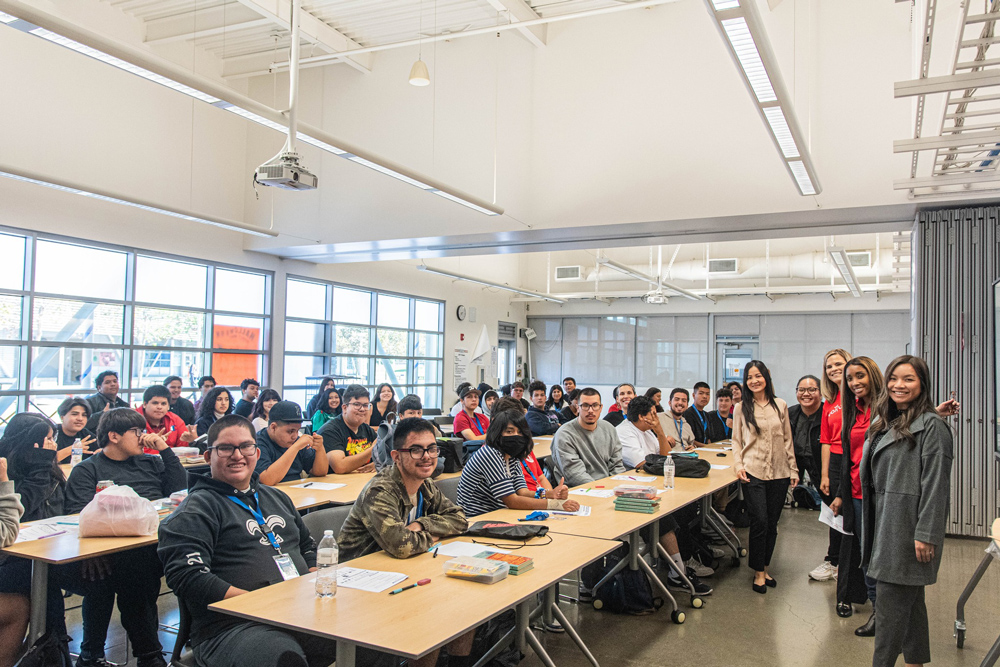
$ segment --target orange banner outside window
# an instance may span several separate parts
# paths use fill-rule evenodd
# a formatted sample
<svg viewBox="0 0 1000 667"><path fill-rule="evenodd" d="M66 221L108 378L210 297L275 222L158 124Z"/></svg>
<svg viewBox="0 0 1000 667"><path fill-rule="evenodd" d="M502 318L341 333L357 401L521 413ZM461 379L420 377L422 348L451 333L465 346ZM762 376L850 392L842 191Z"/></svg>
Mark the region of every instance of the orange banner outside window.
<svg viewBox="0 0 1000 667"><path fill-rule="evenodd" d="M223 385L238 385L244 378L257 378L260 355L221 353L214 353L212 357L212 374L216 379L217 383ZM213 346L217 348L236 349L256 351L260 350L260 329L249 327L244 327L225 325L213 325Z"/></svg>

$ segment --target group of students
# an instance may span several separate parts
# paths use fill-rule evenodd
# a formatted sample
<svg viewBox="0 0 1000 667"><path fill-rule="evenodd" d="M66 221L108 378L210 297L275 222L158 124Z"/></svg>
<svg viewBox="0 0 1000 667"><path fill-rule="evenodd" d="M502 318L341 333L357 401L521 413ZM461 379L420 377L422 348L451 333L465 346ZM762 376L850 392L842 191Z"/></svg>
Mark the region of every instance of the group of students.
<svg viewBox="0 0 1000 667"><path fill-rule="evenodd" d="M333 661L335 644L318 638L210 612L207 605L315 569L316 546L287 496L270 486L293 478L373 471L374 414L399 416L392 437L392 461L364 488L338 538L343 561L381 550L401 559L423 553L437 540L464 532L468 519L496 509L577 511L567 489L642 467L646 456L731 439L750 521L749 561L756 593L778 586L768 569L776 545L778 521L789 489L806 473L835 512L843 512L856 537L831 533L828 562L839 571L837 612L879 594L875 615L857 632L877 637L873 665L892 665L900 652L911 665L930 661L923 587L935 581L948 511L951 433L941 418L959 410L954 400L932 406L928 366L912 355L896 358L883 375L871 359L833 350L825 357L823 381L808 375L798 381L794 407L777 398L767 366L755 359L743 371L743 382L716 390L716 411L707 411L712 389L705 383L696 384L692 406L686 388L672 389L665 407L655 386L640 396L629 382L615 387L613 408L603 418L601 393L567 378L557 392L538 382L514 384L502 398L490 388L461 387L454 432L478 444L462 469L455 505L432 482L439 452L437 428L423 417L419 397L407 395L397 403L391 386L380 387L373 398L364 386L322 386L306 410L275 395L241 388L250 411L242 417L217 401L220 387L209 388L196 415L213 406L204 452L209 474L185 473L170 445L191 442L201 426L179 428L165 414L178 414L170 382L148 389L138 411L108 399L108 376L97 380L103 407L94 411L96 396L64 402L59 427L33 412L13 417L0 443L0 514L23 511L24 521L80 511L93 497L98 480L113 480L152 500L188 486L189 496L161 526L159 545L50 569L48 629L65 637L62 589L83 594L84 634L78 666L104 665L104 643L115 597L140 667L164 664L156 631L156 604L161 572L193 619L192 643L199 663L216 665L271 664L305 665ZM713 590L699 579L713 572L690 553L697 529L697 508L683 508L659 521L660 542L669 557L666 582L674 588L707 596ZM29 613L30 562L11 556L0 561L0 667L13 663L21 648ZM99 450L75 467L67 481L58 466L66 442L78 439ZM553 484L533 454L533 436L552 433ZM449 644L450 664L471 664L474 631ZM579 597L586 602L601 572L595 563L582 571ZM336 411L312 434L302 426L314 424L321 405ZM0 538L8 541L17 524L2 516ZM361 650L360 664L379 664L386 656ZM437 652L410 664L433 665ZM248 419L255 413L267 422L262 429Z"/></svg>

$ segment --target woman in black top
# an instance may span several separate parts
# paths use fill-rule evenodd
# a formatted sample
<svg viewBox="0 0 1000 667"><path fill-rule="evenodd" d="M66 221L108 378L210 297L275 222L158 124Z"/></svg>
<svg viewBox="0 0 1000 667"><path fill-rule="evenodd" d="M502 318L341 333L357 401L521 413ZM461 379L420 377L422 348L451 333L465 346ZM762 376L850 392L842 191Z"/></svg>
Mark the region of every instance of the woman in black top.
<svg viewBox="0 0 1000 667"><path fill-rule="evenodd" d="M77 397L71 397L63 401L57 409L61 424L55 431L55 438L58 453L57 457L60 462L70 457L73 444L76 439L80 439L83 450L84 459L96 452L89 448L96 443L96 436L85 427L90 415L90 406L84 399Z"/></svg>
<svg viewBox="0 0 1000 667"><path fill-rule="evenodd" d="M21 521L32 521L62 515L66 480L58 464L56 443L53 437L54 426L45 416L34 413L20 413L11 418L0 441L0 456L8 459L8 476L13 481L25 510ZM0 561L0 665L13 664L21 649L30 614L31 564L29 560L11 556ZM46 620L48 629L59 638L64 649L66 664L69 664L68 646L62 638L66 636L63 599L54 569L50 571Z"/></svg>
<svg viewBox="0 0 1000 667"><path fill-rule="evenodd" d="M550 390L549 395L544 407L545 411L553 410L560 411L568 405L568 402L565 397L562 387L558 384L553 384Z"/></svg>
<svg viewBox="0 0 1000 667"><path fill-rule="evenodd" d="M316 393L310 400L307 405L305 413L306 418L311 419L313 415L319 407L324 392L328 389L335 388L335 381L333 377L328 376L324 376Z"/></svg>
<svg viewBox="0 0 1000 667"><path fill-rule="evenodd" d="M231 394L225 387L215 386L204 398L199 409L198 418L196 423L198 436L206 435L208 430L215 421L225 415L232 413L234 407Z"/></svg>
<svg viewBox="0 0 1000 667"><path fill-rule="evenodd" d="M372 402L372 412L368 423L375 429L384 421L385 414L397 412L397 403L393 387L387 383L383 383L378 386L373 396Z"/></svg>

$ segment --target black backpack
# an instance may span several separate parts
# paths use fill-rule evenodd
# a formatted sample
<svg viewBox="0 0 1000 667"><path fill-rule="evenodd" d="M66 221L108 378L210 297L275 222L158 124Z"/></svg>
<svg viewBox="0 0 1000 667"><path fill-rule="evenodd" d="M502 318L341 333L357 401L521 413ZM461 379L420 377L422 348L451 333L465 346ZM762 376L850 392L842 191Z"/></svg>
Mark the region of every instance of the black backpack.
<svg viewBox="0 0 1000 667"><path fill-rule="evenodd" d="M635 570L625 567L616 574L596 591L593 604L595 609L614 613L634 615L647 615L653 613L663 605L663 599L654 596L648 579L642 569ZM622 560L628 558L628 545L623 545L604 558L604 565L600 577L602 578Z"/></svg>
<svg viewBox="0 0 1000 667"><path fill-rule="evenodd" d="M687 456L671 456L675 467L675 477L698 478L703 478L708 476L711 466L709 462L699 458ZM656 454L648 454L642 469L649 474L662 476L664 472L664 464L667 456Z"/></svg>

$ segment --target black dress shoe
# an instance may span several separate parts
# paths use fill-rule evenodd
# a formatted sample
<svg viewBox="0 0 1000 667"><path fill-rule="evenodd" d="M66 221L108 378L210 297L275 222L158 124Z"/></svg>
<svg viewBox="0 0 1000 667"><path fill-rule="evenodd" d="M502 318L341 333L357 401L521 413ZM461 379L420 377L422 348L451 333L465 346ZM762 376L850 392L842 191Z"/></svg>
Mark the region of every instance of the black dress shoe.
<svg viewBox="0 0 1000 667"><path fill-rule="evenodd" d="M838 602L836 608L837 613L839 617L846 618L850 617L854 614L852 604L845 602Z"/></svg>
<svg viewBox="0 0 1000 667"><path fill-rule="evenodd" d="M773 588L776 588L777 584L776 580L770 577L766 577L765 580L765 586Z"/></svg>
<svg viewBox="0 0 1000 667"><path fill-rule="evenodd" d="M766 594L767 590L766 581L764 585L758 585L752 582L752 588L754 592L761 594Z"/></svg>
<svg viewBox="0 0 1000 667"><path fill-rule="evenodd" d="M855 635L861 637L875 637L876 624L875 613L873 610L871 615L866 623L855 630Z"/></svg>

